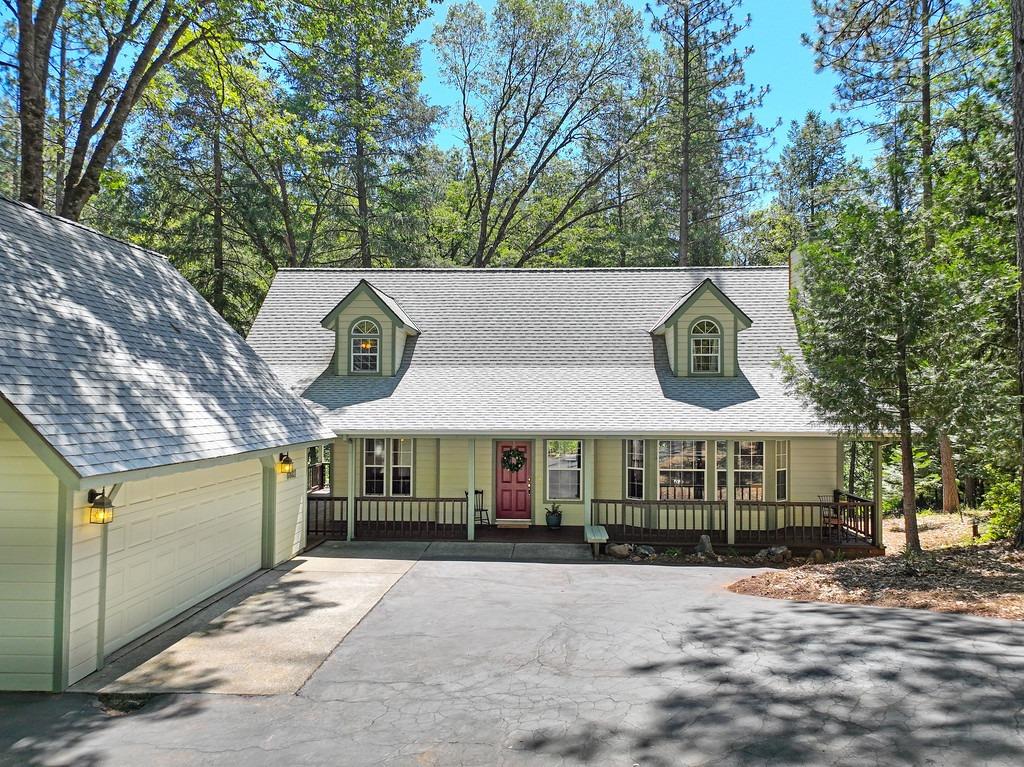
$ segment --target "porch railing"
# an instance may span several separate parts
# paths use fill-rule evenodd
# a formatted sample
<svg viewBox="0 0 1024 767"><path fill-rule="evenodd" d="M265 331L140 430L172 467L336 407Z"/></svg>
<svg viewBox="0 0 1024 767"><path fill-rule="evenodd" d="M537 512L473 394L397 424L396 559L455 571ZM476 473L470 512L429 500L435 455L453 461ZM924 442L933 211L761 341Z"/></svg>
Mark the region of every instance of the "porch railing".
<svg viewBox="0 0 1024 767"><path fill-rule="evenodd" d="M781 545L832 545L871 544L875 542L873 503L869 501L802 502L798 501L736 501L736 543L751 543Z"/></svg>
<svg viewBox="0 0 1024 767"><path fill-rule="evenodd" d="M593 499L591 517L593 524L604 526L612 538L639 542L652 541L671 543L684 543L697 542L701 535L708 535L713 542L725 542L727 533L725 502L699 501L645 501L602 499Z"/></svg>
<svg viewBox="0 0 1024 767"><path fill-rule="evenodd" d="M307 492L311 491L320 490L328 487L330 481L329 472L329 464L325 463L311 463L307 465Z"/></svg>
<svg viewBox="0 0 1024 767"><path fill-rule="evenodd" d="M309 495L307 499L307 541L328 538L345 538L347 531L347 498L319 495Z"/></svg>
<svg viewBox="0 0 1024 767"><path fill-rule="evenodd" d="M356 501L355 532L356 538L420 538L439 539L448 538L457 539L467 537L468 504L465 497L437 498L395 498L357 497Z"/></svg>

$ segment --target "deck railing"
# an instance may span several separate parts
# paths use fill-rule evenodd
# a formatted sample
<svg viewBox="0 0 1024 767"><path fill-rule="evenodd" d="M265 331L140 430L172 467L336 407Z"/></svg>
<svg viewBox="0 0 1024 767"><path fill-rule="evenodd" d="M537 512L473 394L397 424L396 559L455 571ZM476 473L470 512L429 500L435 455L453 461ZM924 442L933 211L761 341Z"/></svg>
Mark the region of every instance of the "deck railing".
<svg viewBox="0 0 1024 767"><path fill-rule="evenodd" d="M726 502L700 501L645 501L602 499L593 499L591 518L594 525L603 525L613 539L642 542L649 541L672 543L686 543L695 542L705 533L715 542L724 542L726 538Z"/></svg>
<svg viewBox="0 0 1024 767"><path fill-rule="evenodd" d="M874 544L876 540L874 526L874 504L869 501L808 502L798 501L736 501L736 542L776 545L831 545Z"/></svg>
<svg viewBox="0 0 1024 767"><path fill-rule="evenodd" d="M307 466L307 492L323 489L328 487L330 481L329 472L329 464L325 463L309 463Z"/></svg>
<svg viewBox="0 0 1024 767"><path fill-rule="evenodd" d="M328 538L345 538L347 529L347 498L322 495L308 495L307 500L307 541Z"/></svg>
<svg viewBox="0 0 1024 767"><path fill-rule="evenodd" d="M735 544L813 546L872 545L877 542L873 501L847 499L834 501L735 501ZM727 504L723 501L640 501L596 498L592 503L591 518L593 524L605 526L613 540L688 544L697 540L706 533L715 544L727 541Z"/></svg>
<svg viewBox="0 0 1024 767"><path fill-rule="evenodd" d="M397 498L357 497L356 501L355 532L356 538L426 538L430 539L463 538L467 536L468 505L465 497L437 498Z"/></svg>

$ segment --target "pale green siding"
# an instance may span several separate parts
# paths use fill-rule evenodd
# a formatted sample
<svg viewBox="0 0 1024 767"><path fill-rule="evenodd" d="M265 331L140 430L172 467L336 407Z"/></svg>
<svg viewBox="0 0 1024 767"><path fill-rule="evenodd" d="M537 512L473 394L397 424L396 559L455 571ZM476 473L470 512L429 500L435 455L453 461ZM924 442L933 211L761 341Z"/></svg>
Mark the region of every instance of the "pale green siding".
<svg viewBox="0 0 1024 767"><path fill-rule="evenodd" d="M604 499L615 499L624 497L624 470L623 439L597 439L595 443L595 456L594 497Z"/></svg>
<svg viewBox="0 0 1024 767"><path fill-rule="evenodd" d="M303 448L294 448L288 452L295 464L296 476L290 479L275 473L275 478L277 495L275 510L274 543L274 564L289 560L305 547L306 522L306 488L307 450Z"/></svg>
<svg viewBox="0 0 1024 767"><path fill-rule="evenodd" d="M394 324L388 315L369 294L365 293L355 296L336 318L336 354L337 372L340 376L349 374L350 354L349 332L352 325L357 319L368 318L377 322L381 329L380 352L380 375L391 376L394 372L394 347L395 329Z"/></svg>
<svg viewBox="0 0 1024 767"><path fill-rule="evenodd" d="M701 318L710 318L718 323L722 332L722 370L724 376L731 377L736 375L736 341L737 327L736 318L732 311L726 306L710 291L705 291L681 314L677 318L673 326L675 330L675 364L674 369L677 375L684 377L689 376L689 331L691 323Z"/></svg>
<svg viewBox="0 0 1024 767"><path fill-rule="evenodd" d="M53 684L58 494L58 480L6 424L0 422L0 690L50 690Z"/></svg>

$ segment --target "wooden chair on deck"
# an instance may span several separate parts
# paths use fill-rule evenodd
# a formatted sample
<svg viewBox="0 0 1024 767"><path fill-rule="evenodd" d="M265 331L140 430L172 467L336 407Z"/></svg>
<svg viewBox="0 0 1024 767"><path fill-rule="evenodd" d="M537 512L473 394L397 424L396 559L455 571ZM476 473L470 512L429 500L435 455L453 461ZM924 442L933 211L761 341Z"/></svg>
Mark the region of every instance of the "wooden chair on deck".
<svg viewBox="0 0 1024 767"><path fill-rule="evenodd" d="M831 495L818 495L821 507L822 517L822 537L824 541L840 542L842 537L843 520L839 510L835 496Z"/></svg>
<svg viewBox="0 0 1024 767"><path fill-rule="evenodd" d="M476 525L491 525L491 521L489 515L489 511L484 506L484 494L483 490L475 490L474 517ZM468 505L468 490L463 493L466 496Z"/></svg>

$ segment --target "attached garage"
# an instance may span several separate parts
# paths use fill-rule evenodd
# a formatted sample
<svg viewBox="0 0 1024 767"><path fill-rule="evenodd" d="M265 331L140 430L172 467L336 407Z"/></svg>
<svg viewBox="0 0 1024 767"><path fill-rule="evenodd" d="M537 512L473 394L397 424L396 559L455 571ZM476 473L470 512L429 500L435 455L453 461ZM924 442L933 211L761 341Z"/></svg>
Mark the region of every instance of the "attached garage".
<svg viewBox="0 0 1024 767"><path fill-rule="evenodd" d="M286 561L305 546L305 448L333 437L300 399L288 392L242 338L220 318L164 258L23 205L0 199L0 268L9 289L0 305L0 689L61 690L100 667L109 654L254 571Z"/></svg>

